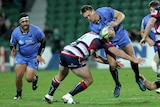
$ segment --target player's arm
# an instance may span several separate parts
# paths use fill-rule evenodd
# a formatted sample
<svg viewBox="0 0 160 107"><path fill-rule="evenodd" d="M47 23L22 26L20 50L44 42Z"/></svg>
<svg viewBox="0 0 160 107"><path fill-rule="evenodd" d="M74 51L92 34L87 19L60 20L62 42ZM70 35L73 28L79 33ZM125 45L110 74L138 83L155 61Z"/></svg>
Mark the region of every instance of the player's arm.
<svg viewBox="0 0 160 107"><path fill-rule="evenodd" d="M156 21L156 18L153 17L152 16L147 24L146 29L145 27L145 31L143 37L140 42L141 47L142 45L146 40L149 35L150 32L153 25Z"/></svg>
<svg viewBox="0 0 160 107"><path fill-rule="evenodd" d="M157 86L155 82L151 82L147 80L143 81L145 85L148 90L152 90L157 89Z"/></svg>
<svg viewBox="0 0 160 107"><path fill-rule="evenodd" d="M157 19L153 17L152 16L147 24L144 34L143 38L149 37L148 36L150 32L152 27L156 20Z"/></svg>
<svg viewBox="0 0 160 107"><path fill-rule="evenodd" d="M123 13L117 10L114 10L114 16L113 17L117 20L113 22L114 21L110 22L111 23L109 24L113 27L118 25L124 20L125 16Z"/></svg>
<svg viewBox="0 0 160 107"><path fill-rule="evenodd" d="M94 52L92 55L93 60L100 63L107 64L108 64L108 60L107 59L102 57L98 55Z"/></svg>
<svg viewBox="0 0 160 107"><path fill-rule="evenodd" d="M146 40L150 46L153 46L154 45L154 41L149 37L149 34L146 38ZM142 28L140 32L141 34L141 38L145 37L144 36L144 34L145 30L143 29Z"/></svg>
<svg viewBox="0 0 160 107"><path fill-rule="evenodd" d="M146 79L141 73L140 76L142 78L143 82L148 90L153 90L158 88L156 84L156 82L151 82Z"/></svg>
<svg viewBox="0 0 160 107"><path fill-rule="evenodd" d="M144 59L140 58L135 58L130 56L124 52L114 47L111 47L107 49L113 54L124 59L129 60L135 63L143 63L144 61Z"/></svg>
<svg viewBox="0 0 160 107"><path fill-rule="evenodd" d="M100 56L94 52L92 55L93 60L97 62L105 64L109 64L107 59L101 56ZM117 65L117 68L121 68L125 66L119 61L116 61Z"/></svg>
<svg viewBox="0 0 160 107"><path fill-rule="evenodd" d="M38 55L41 56L43 54L46 44L46 39L44 37L40 42L40 46L38 51Z"/></svg>
<svg viewBox="0 0 160 107"><path fill-rule="evenodd" d="M148 36L147 35L146 40L149 44L151 46L155 45L154 44L154 41ZM145 30L143 29L142 28L140 32L141 34L141 38L145 37L144 36L144 34Z"/></svg>
<svg viewBox="0 0 160 107"><path fill-rule="evenodd" d="M40 42L40 47L38 51L38 54L36 60L42 64L43 62L45 65L45 60L40 56L43 54L46 44L46 39L44 37Z"/></svg>

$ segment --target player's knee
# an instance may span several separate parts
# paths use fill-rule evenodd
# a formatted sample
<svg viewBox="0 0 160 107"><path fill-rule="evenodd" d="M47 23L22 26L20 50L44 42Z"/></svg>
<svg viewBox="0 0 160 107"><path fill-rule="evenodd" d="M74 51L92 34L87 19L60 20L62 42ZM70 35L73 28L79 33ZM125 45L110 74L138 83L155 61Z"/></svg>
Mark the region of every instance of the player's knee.
<svg viewBox="0 0 160 107"><path fill-rule="evenodd" d="M89 78L91 79L84 80L85 83L87 87L93 83L93 78Z"/></svg>
<svg viewBox="0 0 160 107"><path fill-rule="evenodd" d="M33 82L34 78L32 77L26 77L27 82Z"/></svg>

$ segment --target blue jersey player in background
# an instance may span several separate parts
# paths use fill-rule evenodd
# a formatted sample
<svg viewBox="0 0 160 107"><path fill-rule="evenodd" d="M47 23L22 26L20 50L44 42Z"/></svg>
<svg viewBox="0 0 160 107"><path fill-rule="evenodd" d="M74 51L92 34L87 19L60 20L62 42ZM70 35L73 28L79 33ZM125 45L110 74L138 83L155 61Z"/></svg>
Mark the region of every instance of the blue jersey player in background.
<svg viewBox="0 0 160 107"><path fill-rule="evenodd" d="M45 48L45 36L42 30L34 25L30 24L29 15L25 13L21 13L19 17L19 26L15 28L11 35L10 44L11 51L11 55L14 56L16 55L16 68L15 66L16 74L16 89L17 93L15 97L14 98L15 100L23 98L22 97L22 79L25 72L26 72L26 79L27 81L32 83L32 89L35 90L37 89L38 75L36 75L36 71L38 70L39 61L41 63L45 63L45 61L41 56ZM17 48L19 49L16 49Z"/></svg>
<svg viewBox="0 0 160 107"><path fill-rule="evenodd" d="M159 61L156 60L160 58L156 58L158 57L158 51L157 53L158 49L158 48L156 44L155 45L156 40L155 35L156 32L153 25L149 35L146 39L149 45L154 47L154 51L155 53L154 58L152 62L152 67L153 71L157 72L155 71L157 71L157 66L159 66L159 62L158 64ZM141 35L143 38L145 30L145 29L149 20L151 16L151 14L149 14L143 18L141 24ZM156 7L160 4L158 0L152 0L149 4L150 13L152 13L154 11L155 7ZM156 90L156 93L160 93L160 88Z"/></svg>
<svg viewBox="0 0 160 107"><path fill-rule="evenodd" d="M156 63L160 63L160 5L158 5L158 6L154 8L155 9L151 12L151 16L146 26L145 31L143 37L140 42L140 46L141 45L145 42L147 41L148 43L147 39L150 33L153 26L154 26L155 34L155 44L157 47L158 48L156 53L157 55L155 59ZM154 67L156 74L157 72L157 80L155 82L151 82L147 80L142 76L143 79L147 89L152 90L159 88L160 88L160 70L158 66L154 66L153 69Z"/></svg>
<svg viewBox="0 0 160 107"><path fill-rule="evenodd" d="M128 35L128 32L119 24L124 20L125 16L122 12L121 12L110 7L105 7L99 8L96 10L95 11L91 5L83 5L80 10L80 12L83 16L85 18L89 21L89 23L91 31L92 31L98 34L100 33L101 29L108 25L113 26L116 34L113 40L111 41L113 45L118 46L126 53L131 56L134 57L135 57L134 50ZM116 84L116 86L114 92L114 97L118 97L120 95L120 91L121 85L118 78L118 70L116 69L116 65L115 61L107 56L108 61L109 60L113 60L112 63L109 63L110 67L110 71L114 80ZM144 91L146 90L145 86L141 79L139 75L139 71L138 64L131 62L131 66L135 74L136 81L138 84L141 90Z"/></svg>

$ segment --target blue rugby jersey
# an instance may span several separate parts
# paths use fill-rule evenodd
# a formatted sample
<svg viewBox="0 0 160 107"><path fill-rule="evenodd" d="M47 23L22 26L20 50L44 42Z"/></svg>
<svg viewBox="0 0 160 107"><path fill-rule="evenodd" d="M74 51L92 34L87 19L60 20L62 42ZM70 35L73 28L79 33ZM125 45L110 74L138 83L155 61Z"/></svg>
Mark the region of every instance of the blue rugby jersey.
<svg viewBox="0 0 160 107"><path fill-rule="evenodd" d="M100 17L101 19L99 23L97 24L90 22L90 27L91 31L95 32L95 33L99 34L102 28L104 28L107 24L108 26L111 21L115 21L116 19L114 17L114 9L113 9L109 7L101 7L103 8L98 8L96 11L96 12ZM120 24L114 27L115 32L116 32L123 29L123 28Z"/></svg>
<svg viewBox="0 0 160 107"><path fill-rule="evenodd" d="M108 25L110 25L108 24L112 21L113 21L117 20L114 18L114 9L110 7L101 7L103 8L98 8L96 11L96 12L100 17L101 19L99 23L95 23L89 22L91 31L92 31L98 34L100 33L101 29ZM115 33L115 38L111 41L114 46L116 46L116 45L120 47L121 48L122 48L132 42L130 40L128 34L128 33L123 27L120 23L119 25L118 25L114 27Z"/></svg>
<svg viewBox="0 0 160 107"><path fill-rule="evenodd" d="M45 36L42 30L34 25L30 24L29 31L28 33L22 33L20 29L20 26L19 26L16 28L14 30L11 35L10 44L15 45L17 45L19 49L18 50L17 56L30 57L35 57L37 56L40 45L40 42L39 41L43 39L44 37L45 39Z"/></svg>

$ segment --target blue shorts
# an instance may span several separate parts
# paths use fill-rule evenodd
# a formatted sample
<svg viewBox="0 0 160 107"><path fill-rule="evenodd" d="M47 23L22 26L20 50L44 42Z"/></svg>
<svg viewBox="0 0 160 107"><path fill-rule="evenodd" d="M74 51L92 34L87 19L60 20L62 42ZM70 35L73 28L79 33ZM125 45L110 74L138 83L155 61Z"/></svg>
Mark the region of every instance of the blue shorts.
<svg viewBox="0 0 160 107"><path fill-rule="evenodd" d="M131 43L131 41L128 35L128 32L127 31L123 29L124 30L120 30L120 31L116 33L115 37L112 41L112 44L115 46L120 46L118 47L122 48L126 46Z"/></svg>
<svg viewBox="0 0 160 107"><path fill-rule="evenodd" d="M67 67L71 69L76 68L80 68L85 66L86 64L82 62L83 61L79 59L72 56L69 56L64 54L60 54L60 64L65 67Z"/></svg>
<svg viewBox="0 0 160 107"><path fill-rule="evenodd" d="M33 70L38 70L39 61L38 63L36 60L36 58L28 58L17 56L16 59L16 64L25 64L30 68L35 69Z"/></svg>

